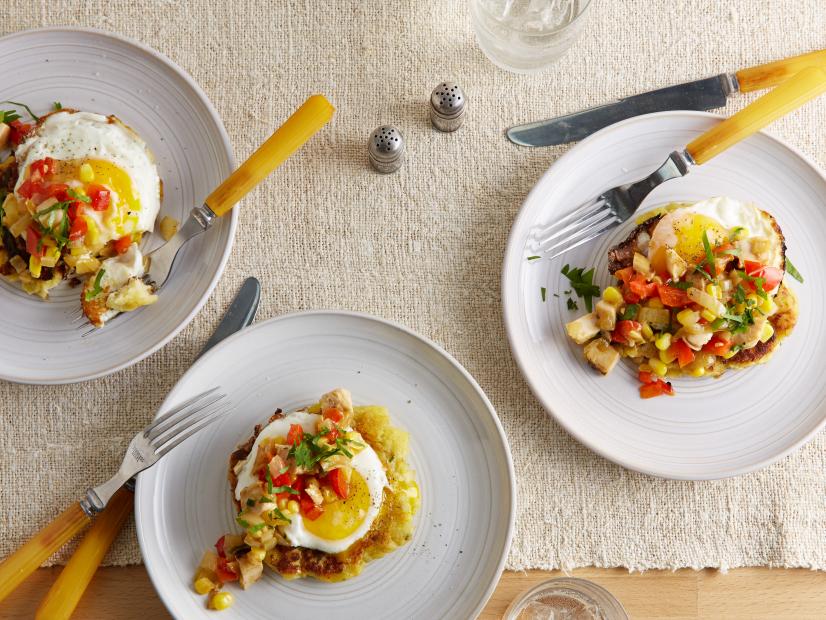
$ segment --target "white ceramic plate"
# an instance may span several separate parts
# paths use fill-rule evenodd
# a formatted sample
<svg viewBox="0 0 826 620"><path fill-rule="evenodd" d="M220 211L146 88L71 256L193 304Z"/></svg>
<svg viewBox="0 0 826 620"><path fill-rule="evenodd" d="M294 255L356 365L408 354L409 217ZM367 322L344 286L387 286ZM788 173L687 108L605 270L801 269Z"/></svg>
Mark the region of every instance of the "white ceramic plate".
<svg viewBox="0 0 826 620"><path fill-rule="evenodd" d="M221 120L203 92L181 68L156 52L136 42L95 30L59 28L23 32L0 38L0 62L3 66L0 99L27 103L38 115L47 112L55 100L63 106L117 116L142 136L156 156L164 186L164 198L158 221L166 214L182 222L196 205L231 172L235 165L229 141ZM234 213L187 246L155 305L127 314L100 331L83 338L71 319L79 310L79 291L65 284L53 290L47 303L24 293L19 287L0 278L0 378L10 381L47 384L76 382L103 376L139 361L165 344L192 319L205 302L221 275L231 247L237 217ZM150 249L162 242L156 233L149 241ZM0 103L0 109L16 107Z"/></svg>
<svg viewBox="0 0 826 620"><path fill-rule="evenodd" d="M340 312L314 312L289 315L250 327L216 347L187 372L168 397L161 410L217 384L232 398L234 413L187 441L139 478L136 499L137 530L144 561L161 598L176 618L213 618L205 608L205 599L192 591L192 577L202 554L224 533L237 530L226 475L229 453L250 435L255 424L265 422L278 406L286 411L315 401L322 393L338 386L351 389L356 404L380 404L388 407L394 424L410 432L410 457L423 496L413 539L405 546L368 565L360 576L335 585L310 579L287 581L267 570L261 581L245 592L233 587L236 602L221 618L268 619L475 618L494 589L507 557L515 512L514 474L508 446L494 409L470 375L442 349L401 326L364 315Z"/></svg>
<svg viewBox="0 0 826 620"><path fill-rule="evenodd" d="M513 226L503 267L503 302L506 326L514 356L539 401L574 437L601 455L631 469L663 477L683 479L710 479L737 475L766 466L808 441L826 422L826 383L821 378L826 359L823 313L826 296L826 178L809 159L790 146L766 134L757 134L682 178L661 185L647 198L640 212L674 200L694 201L720 194L755 203L774 215L785 233L789 256L806 279L805 285L785 277L800 298L800 319L795 329L767 364L741 371L730 371L719 379L675 379L676 396L641 400L631 362L623 362L606 378L587 367L580 349L565 336L564 323L584 313L567 311L564 295L552 296L569 288L559 270L565 264L595 267L599 285L608 285L607 248L624 238L634 225L633 221L604 236L553 261L527 261L526 242L533 225L546 224L608 188L643 177L658 167L672 150L682 146L718 121L715 115L693 112L667 112L633 118L602 130L577 145L555 163L529 194ZM547 302L542 303L540 289L547 286Z"/></svg>

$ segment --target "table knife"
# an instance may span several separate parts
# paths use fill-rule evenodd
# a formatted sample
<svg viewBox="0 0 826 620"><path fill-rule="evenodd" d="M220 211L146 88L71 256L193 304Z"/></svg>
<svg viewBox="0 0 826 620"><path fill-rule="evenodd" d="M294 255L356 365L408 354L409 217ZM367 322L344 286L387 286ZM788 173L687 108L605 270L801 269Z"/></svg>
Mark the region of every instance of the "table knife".
<svg viewBox="0 0 826 620"><path fill-rule="evenodd" d="M562 144L583 139L598 130L625 119L644 114L670 110L710 110L724 106L729 96L739 92L744 93L774 87L809 66L826 66L826 50L821 50L737 71L668 87L632 96L570 114L538 122L510 127L505 134L514 143L525 146L548 146Z"/></svg>
<svg viewBox="0 0 826 620"><path fill-rule="evenodd" d="M74 553L40 604L35 615L35 620L55 620L68 619L74 611L109 548L132 511L134 498L134 478L113 497L106 508L94 522ZM196 358L197 359L222 340L252 323L260 301L260 283L255 277L249 277L244 282L221 321Z"/></svg>

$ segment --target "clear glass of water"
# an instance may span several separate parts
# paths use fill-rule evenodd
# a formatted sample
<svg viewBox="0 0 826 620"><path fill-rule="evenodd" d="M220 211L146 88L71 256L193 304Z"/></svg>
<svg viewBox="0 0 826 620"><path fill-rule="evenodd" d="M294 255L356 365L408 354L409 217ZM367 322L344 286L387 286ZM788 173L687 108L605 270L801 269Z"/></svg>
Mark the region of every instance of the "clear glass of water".
<svg viewBox="0 0 826 620"><path fill-rule="evenodd" d="M592 0L469 0L473 26L479 46L489 59L500 68L517 73L533 73L547 68L564 55L582 33Z"/></svg>

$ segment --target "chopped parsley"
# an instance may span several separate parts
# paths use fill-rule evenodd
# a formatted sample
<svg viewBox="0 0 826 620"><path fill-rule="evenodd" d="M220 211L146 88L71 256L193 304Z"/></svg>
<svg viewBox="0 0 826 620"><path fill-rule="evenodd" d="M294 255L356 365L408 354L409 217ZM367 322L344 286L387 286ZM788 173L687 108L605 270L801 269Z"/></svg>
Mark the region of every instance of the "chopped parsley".
<svg viewBox="0 0 826 620"><path fill-rule="evenodd" d="M568 310L573 311L578 310L578 305L576 301L569 297L567 300L567 306Z"/></svg>
<svg viewBox="0 0 826 620"><path fill-rule="evenodd" d="M537 255L533 255L528 257L527 258L528 261L532 261L537 260L541 258L541 256Z"/></svg>
<svg viewBox="0 0 826 620"><path fill-rule="evenodd" d="M8 124L12 122L21 118L16 110L0 110L0 122Z"/></svg>
<svg viewBox="0 0 826 620"><path fill-rule="evenodd" d="M56 101L54 103L53 101L52 107L53 111L58 111L62 109L63 107L61 103L62 102Z"/></svg>
<svg viewBox="0 0 826 620"><path fill-rule="evenodd" d="M352 453L347 449L348 445L360 446L360 443L343 437L337 437L335 441L335 447L330 447L326 444L320 443L332 430L324 430L316 435L307 433L303 434L301 441L292 446L288 454L288 458L293 458L297 467L306 470L310 470L322 461L335 455L342 454L348 457L352 457ZM340 430L338 426L334 426L334 430Z"/></svg>
<svg viewBox="0 0 826 620"><path fill-rule="evenodd" d="M624 311L621 317L622 320L631 320L635 318L639 312L640 306L639 304L629 304Z"/></svg>
<svg viewBox="0 0 826 620"><path fill-rule="evenodd" d="M38 121L41 119L36 115L33 112L27 105L22 103L8 100L2 101L0 103L5 104L10 104L21 107L26 110L33 120ZM18 118L20 118L18 114Z"/></svg>
<svg viewBox="0 0 826 620"><path fill-rule="evenodd" d="M236 517L236 522L242 527L246 529L250 527L250 526L249 522L242 518L240 514Z"/></svg>
<svg viewBox="0 0 826 620"><path fill-rule="evenodd" d="M588 311L591 312L593 308L592 299L600 296L600 287L593 284L594 269L592 268L585 272L583 268L572 268L567 264L562 267L561 273L571 282L571 287L578 297L583 298Z"/></svg>
<svg viewBox="0 0 826 620"><path fill-rule="evenodd" d="M283 520L291 524L291 521L282 511L275 507L270 513L271 518Z"/></svg>
<svg viewBox="0 0 826 620"><path fill-rule="evenodd" d="M547 291L546 287L541 287L540 291L541 295L542 302L545 302L546 300Z"/></svg>
<svg viewBox="0 0 826 620"><path fill-rule="evenodd" d="M265 469L265 475L267 484L268 492L269 494L273 494L273 482L270 471L268 466L266 466Z"/></svg>
<svg viewBox="0 0 826 620"><path fill-rule="evenodd" d="M705 260L706 264L710 267L714 267L714 255L708 238L707 231L704 230L702 234L702 241L705 253Z"/></svg>
<svg viewBox="0 0 826 620"><path fill-rule="evenodd" d="M248 500L247 498L246 505L249 507L251 507L255 505L255 500L251 498L249 498Z"/></svg>
<svg viewBox="0 0 826 620"><path fill-rule="evenodd" d="M101 281L105 273L105 269L100 269L97 274L93 284L92 288L86 292L85 297L85 301L90 301L96 297L102 292Z"/></svg>
<svg viewBox="0 0 826 620"><path fill-rule="evenodd" d="M786 257L785 262L786 272L800 283L803 283L804 281L803 277L788 257Z"/></svg>
<svg viewBox="0 0 826 620"><path fill-rule="evenodd" d="M73 189L68 187L67 193L73 200L80 201L86 203L91 203L91 198L88 196L80 194Z"/></svg>
<svg viewBox="0 0 826 620"><path fill-rule="evenodd" d="M692 287L691 283L687 281L670 281L666 284L670 287L675 288L682 290L686 290Z"/></svg>
<svg viewBox="0 0 826 620"><path fill-rule="evenodd" d="M274 487L269 490L270 493L280 494L278 493L288 493L296 495L299 495L299 492L291 487L289 486L283 485L281 486Z"/></svg>

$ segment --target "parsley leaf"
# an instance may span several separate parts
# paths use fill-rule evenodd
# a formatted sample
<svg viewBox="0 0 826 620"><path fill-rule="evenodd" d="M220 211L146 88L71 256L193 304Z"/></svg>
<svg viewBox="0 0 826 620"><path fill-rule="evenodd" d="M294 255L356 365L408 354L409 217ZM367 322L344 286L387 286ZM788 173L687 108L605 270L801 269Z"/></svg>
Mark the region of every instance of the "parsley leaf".
<svg viewBox="0 0 826 620"><path fill-rule="evenodd" d="M567 300L567 308L571 311L579 310L578 309L578 305L576 301L569 297Z"/></svg>
<svg viewBox="0 0 826 620"><path fill-rule="evenodd" d="M626 308L621 317L622 320L631 320L635 318L639 312L640 306L639 304L629 304Z"/></svg>
<svg viewBox="0 0 826 620"><path fill-rule="evenodd" d="M15 105L21 107L26 110L31 117L36 121L40 121L40 118L32 112L32 110L25 104L18 102L8 100L0 102L0 103L7 104L5 103Z"/></svg>
<svg viewBox="0 0 826 620"><path fill-rule="evenodd" d="M5 123L10 123L21 118L19 114L14 110L0 110L0 122Z"/></svg>
<svg viewBox="0 0 826 620"><path fill-rule="evenodd" d="M275 518L286 521L286 522L291 523L291 521L280 509L276 508L270 511L271 518Z"/></svg>
<svg viewBox="0 0 826 620"><path fill-rule="evenodd" d="M251 507L255 505L255 500L251 498L249 498L248 500L247 498L246 505L249 507Z"/></svg>
<svg viewBox="0 0 826 620"><path fill-rule="evenodd" d="M691 283L687 281L668 281L667 286L678 289L682 290L686 290L692 287Z"/></svg>
<svg viewBox="0 0 826 620"><path fill-rule="evenodd" d="M704 230L702 234L702 241L705 253L705 261L708 266L713 267L714 265L714 256L706 230Z"/></svg>
<svg viewBox="0 0 826 620"><path fill-rule="evenodd" d="M583 298L585 303L586 308L590 313L593 309L592 298L600 296L600 287L593 284L594 269L592 268L585 272L583 268L571 268L567 264L562 268L561 273L571 282L571 286L574 292L576 292L577 296Z"/></svg>
<svg viewBox="0 0 826 620"><path fill-rule="evenodd" d="M289 486L283 485L281 486L274 487L269 490L269 493L276 493L274 494L283 493L288 493L296 495L299 495L299 492L291 487Z"/></svg>
<svg viewBox="0 0 826 620"><path fill-rule="evenodd" d="M54 101L52 105L53 111L58 111L62 109L63 108L62 104L58 101Z"/></svg>
<svg viewBox="0 0 826 620"><path fill-rule="evenodd" d="M80 194L70 187L67 191L68 195L75 200L80 201L86 203L91 203L91 197Z"/></svg>
<svg viewBox="0 0 826 620"><path fill-rule="evenodd" d="M786 272L799 282L803 284L804 280L803 277L788 257L786 257L785 262Z"/></svg>
<svg viewBox="0 0 826 620"><path fill-rule="evenodd" d="M97 274L93 285L92 289L88 290L85 295L85 300L90 301L96 297L102 292L101 281L105 273L105 269L100 269Z"/></svg>
<svg viewBox="0 0 826 620"><path fill-rule="evenodd" d="M268 492L269 494L273 494L273 482L270 471L268 466L266 466L265 469L265 475L267 484Z"/></svg>
<svg viewBox="0 0 826 620"><path fill-rule="evenodd" d="M542 257L537 255L534 255L527 257L527 260L530 261L537 260L541 258Z"/></svg>
<svg viewBox="0 0 826 620"><path fill-rule="evenodd" d="M541 287L540 290L541 298L542 302L545 302L546 300L547 291L546 287Z"/></svg>

